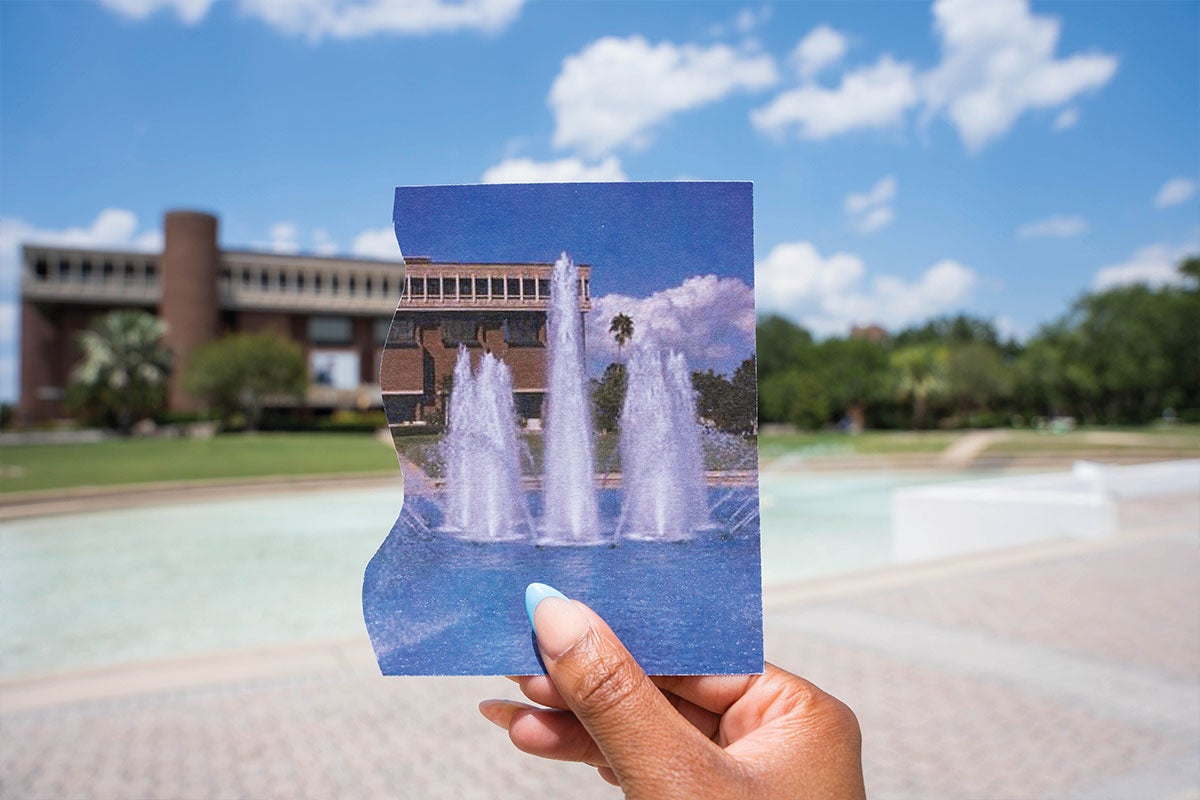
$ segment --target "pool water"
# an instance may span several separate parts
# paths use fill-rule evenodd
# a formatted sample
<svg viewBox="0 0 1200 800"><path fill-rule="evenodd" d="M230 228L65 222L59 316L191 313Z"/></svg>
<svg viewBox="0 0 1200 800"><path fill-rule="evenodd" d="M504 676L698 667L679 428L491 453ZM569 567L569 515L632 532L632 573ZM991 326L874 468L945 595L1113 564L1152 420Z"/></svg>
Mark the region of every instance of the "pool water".
<svg viewBox="0 0 1200 800"><path fill-rule="evenodd" d="M399 480L395 488L343 489L36 518L0 524L0 674L11 675L238 649L345 638L364 634L361 598L363 570L395 522L401 499ZM890 558L890 493L893 488L974 476L968 473L913 473L803 474L766 472L761 473L763 583L767 586L887 564ZM511 602L521 610L520 595Z"/></svg>

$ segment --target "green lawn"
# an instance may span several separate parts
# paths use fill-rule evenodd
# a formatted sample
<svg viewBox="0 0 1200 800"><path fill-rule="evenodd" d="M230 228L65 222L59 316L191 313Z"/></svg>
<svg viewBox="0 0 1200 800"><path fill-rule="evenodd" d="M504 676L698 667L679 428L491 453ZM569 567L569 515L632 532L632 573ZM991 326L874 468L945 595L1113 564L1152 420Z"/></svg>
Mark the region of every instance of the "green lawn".
<svg viewBox="0 0 1200 800"><path fill-rule="evenodd" d="M115 439L93 444L0 447L0 493L61 488L201 479L395 471L399 474L394 452L369 434L318 433L283 433L275 434L228 434L209 439Z"/></svg>
<svg viewBox="0 0 1200 800"><path fill-rule="evenodd" d="M798 432L771 434L761 434L759 438L760 453L765 459L789 453L805 453L811 455L863 455L904 453L939 453L962 434L954 432L930 431L915 432L903 431L866 431L853 435L834 431Z"/></svg>

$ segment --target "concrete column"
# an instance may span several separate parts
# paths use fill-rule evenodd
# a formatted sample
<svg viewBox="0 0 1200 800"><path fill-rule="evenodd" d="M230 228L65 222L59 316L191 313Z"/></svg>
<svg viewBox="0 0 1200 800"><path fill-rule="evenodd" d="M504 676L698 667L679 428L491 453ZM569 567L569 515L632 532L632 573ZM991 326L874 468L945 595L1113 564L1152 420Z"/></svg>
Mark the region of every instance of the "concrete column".
<svg viewBox="0 0 1200 800"><path fill-rule="evenodd" d="M219 292L218 288L220 257L217 218L209 214L189 211L171 211L166 214L164 222L164 247L160 264L162 298L159 313L168 326L165 341L175 356L169 386L168 404L172 410L198 410L200 403L182 389L182 377L187 367L189 356L194 349L213 340L217 335L219 324Z"/></svg>

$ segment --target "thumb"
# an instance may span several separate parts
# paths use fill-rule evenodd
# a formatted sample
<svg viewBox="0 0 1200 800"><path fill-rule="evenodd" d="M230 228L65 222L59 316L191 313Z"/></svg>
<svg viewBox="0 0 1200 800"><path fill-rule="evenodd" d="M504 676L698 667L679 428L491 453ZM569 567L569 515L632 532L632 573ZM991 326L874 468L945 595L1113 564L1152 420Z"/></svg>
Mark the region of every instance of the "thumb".
<svg viewBox="0 0 1200 800"><path fill-rule="evenodd" d="M678 714L604 622L584 604L570 600L552 587L535 583L526 588L526 605L546 669L564 701L594 739L628 796L689 796L681 776L711 773L715 762L729 757Z"/></svg>

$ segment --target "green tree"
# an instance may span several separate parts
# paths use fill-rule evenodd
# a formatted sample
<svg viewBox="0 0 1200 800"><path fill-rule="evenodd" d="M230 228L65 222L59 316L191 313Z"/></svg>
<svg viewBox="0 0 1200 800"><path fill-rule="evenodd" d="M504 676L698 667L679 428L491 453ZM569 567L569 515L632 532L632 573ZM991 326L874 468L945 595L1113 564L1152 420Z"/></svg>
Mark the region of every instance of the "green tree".
<svg viewBox="0 0 1200 800"><path fill-rule="evenodd" d="M946 367L946 393L956 401L961 421L970 424L971 415L993 409L1010 398L1013 386L1013 368L1004 360L998 347L984 341L973 341L950 347Z"/></svg>
<svg viewBox="0 0 1200 800"><path fill-rule="evenodd" d="M808 331L783 317L776 315L769 315L759 319L757 323L757 363L760 376L764 379L771 376L789 371L810 363L813 355L813 339Z"/></svg>
<svg viewBox="0 0 1200 800"><path fill-rule="evenodd" d="M883 345L865 338L830 338L817 345L818 369L832 408L852 420L858 428L865 427L868 405L887 395L889 359Z"/></svg>
<svg viewBox="0 0 1200 800"><path fill-rule="evenodd" d="M238 415L243 416L247 429L256 430L259 424L264 406L271 401L293 400L303 395L309 381L302 347L273 333L255 334L233 334L197 349L192 353L184 378L185 386L189 392L207 401L228 424Z"/></svg>
<svg viewBox="0 0 1200 800"><path fill-rule="evenodd" d="M731 433L744 434L754 433L757 429L758 410L757 403L757 381L754 356L743 360L730 377L716 374L713 370L692 373L691 379L697 398L697 412L700 417L707 420L720 430Z"/></svg>
<svg viewBox="0 0 1200 800"><path fill-rule="evenodd" d="M830 402L820 377L812 372L791 371L772 375L762 380L759 387L760 415L764 421L783 422L792 424L802 429L815 430L826 426L830 415Z"/></svg>
<svg viewBox="0 0 1200 800"><path fill-rule="evenodd" d="M620 355L624 344L633 337L634 331L634 323L632 318L623 313L618 313L612 319L610 323L609 333L614 334L614 339L618 345L618 358Z"/></svg>
<svg viewBox="0 0 1200 800"><path fill-rule="evenodd" d="M597 430L605 432L614 432L618 430L627 387L627 370L624 364L617 362L609 364L600 380L592 379L591 392L594 419Z"/></svg>
<svg viewBox="0 0 1200 800"><path fill-rule="evenodd" d="M912 404L913 425L918 428L924 427L930 401L940 397L946 389L946 372L947 350L943 345L930 343L906 346L893 352L890 357L895 393L902 399L909 400Z"/></svg>
<svg viewBox="0 0 1200 800"><path fill-rule="evenodd" d="M161 343L167 328L164 323L145 311L117 310L99 317L77 338L84 357L72 372L67 401L73 412L113 426L126 433L137 419L153 415L162 409L165 401L165 387L171 364L171 352Z"/></svg>

